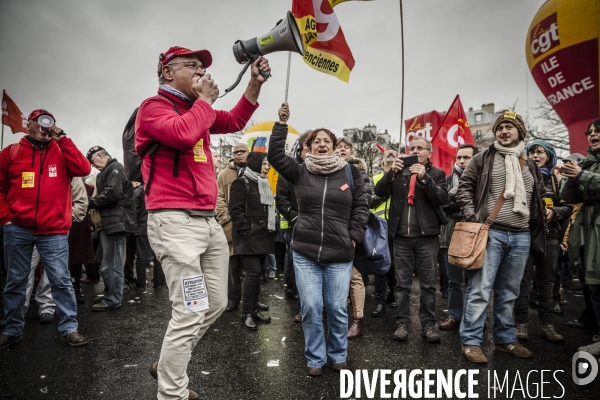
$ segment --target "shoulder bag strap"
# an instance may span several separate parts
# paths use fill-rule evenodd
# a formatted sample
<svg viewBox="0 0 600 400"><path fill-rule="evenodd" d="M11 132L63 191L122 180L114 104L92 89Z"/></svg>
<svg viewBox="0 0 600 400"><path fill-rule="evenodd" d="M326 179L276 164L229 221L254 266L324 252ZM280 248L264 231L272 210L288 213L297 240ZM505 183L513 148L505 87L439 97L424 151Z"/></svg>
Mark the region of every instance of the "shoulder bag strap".
<svg viewBox="0 0 600 400"><path fill-rule="evenodd" d="M488 217L485 223L491 226L494 222L505 201L504 194L505 190L503 189L498 198L492 211ZM521 169L525 166L526 159L522 157L520 157L519 161L521 168Z"/></svg>

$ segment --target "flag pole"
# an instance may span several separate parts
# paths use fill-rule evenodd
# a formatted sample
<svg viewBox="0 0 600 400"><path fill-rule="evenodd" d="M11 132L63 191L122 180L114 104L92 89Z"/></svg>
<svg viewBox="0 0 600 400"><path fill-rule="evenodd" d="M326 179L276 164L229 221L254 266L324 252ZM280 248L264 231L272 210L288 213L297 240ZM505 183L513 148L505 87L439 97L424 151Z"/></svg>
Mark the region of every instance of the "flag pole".
<svg viewBox="0 0 600 400"><path fill-rule="evenodd" d="M401 87L402 85L401 92L401 97L400 120L400 126L399 143L398 154L400 154L402 146L403 136L402 138L403 122L403 116L404 94L404 45L403 22L403 13L402 0L399 0L400 10L400 17L401 39Z"/></svg>
<svg viewBox="0 0 600 400"><path fill-rule="evenodd" d="M289 81L290 77L291 61L291 52L288 52L288 57L287 76L286 81L285 98L284 102L287 103L288 101Z"/></svg>
<svg viewBox="0 0 600 400"><path fill-rule="evenodd" d="M1 132L0 146L0 150L4 149L3 148L3 138L4 128L4 124L1 120L0 123L2 125ZM5 94L5 90L3 90L2 102L3 101L4 101Z"/></svg>

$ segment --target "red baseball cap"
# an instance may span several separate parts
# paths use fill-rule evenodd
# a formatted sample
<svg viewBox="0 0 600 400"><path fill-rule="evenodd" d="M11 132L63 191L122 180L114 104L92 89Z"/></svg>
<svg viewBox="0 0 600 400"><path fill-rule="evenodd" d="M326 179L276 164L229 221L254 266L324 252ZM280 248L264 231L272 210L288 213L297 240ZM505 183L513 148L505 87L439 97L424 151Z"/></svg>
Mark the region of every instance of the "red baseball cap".
<svg viewBox="0 0 600 400"><path fill-rule="evenodd" d="M192 50L178 46L174 46L169 48L166 52L159 54L159 66L158 75L160 76L162 70L162 66L167 65L174 57L186 55L196 55L202 63L204 68L208 68L212 63L212 58L211 53L207 50Z"/></svg>
<svg viewBox="0 0 600 400"><path fill-rule="evenodd" d="M56 120L52 114L48 111L43 109L36 109L30 113L28 117L28 121L31 120L36 119L40 116L43 115L47 115L51 117L52 117L52 119Z"/></svg>

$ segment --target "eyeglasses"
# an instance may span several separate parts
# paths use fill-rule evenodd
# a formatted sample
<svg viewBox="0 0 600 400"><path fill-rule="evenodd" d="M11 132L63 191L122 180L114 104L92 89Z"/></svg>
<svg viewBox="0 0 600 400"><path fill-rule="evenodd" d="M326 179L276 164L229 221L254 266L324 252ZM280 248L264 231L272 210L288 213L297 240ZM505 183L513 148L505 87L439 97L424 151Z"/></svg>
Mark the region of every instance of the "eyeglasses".
<svg viewBox="0 0 600 400"><path fill-rule="evenodd" d="M532 151L528 154L532 154L543 155L547 154L545 150L539 149L538 150Z"/></svg>
<svg viewBox="0 0 600 400"><path fill-rule="evenodd" d="M201 69L204 73L206 70L207 69L203 67L202 64L194 61L186 61L184 62L172 62L168 64L167 65L167 66L171 66L175 64L182 64L186 67L196 70Z"/></svg>
<svg viewBox="0 0 600 400"><path fill-rule="evenodd" d="M417 146L415 147L411 147L410 146L409 151L412 151L411 152L416 150L420 152L421 151L425 150L430 151L430 149L425 147Z"/></svg>
<svg viewBox="0 0 600 400"><path fill-rule="evenodd" d="M587 136L588 136L594 133L600 135L600 129L594 129L591 131L588 130L585 134Z"/></svg>
<svg viewBox="0 0 600 400"><path fill-rule="evenodd" d="M243 154L247 153L247 150L238 150L233 152L234 155Z"/></svg>

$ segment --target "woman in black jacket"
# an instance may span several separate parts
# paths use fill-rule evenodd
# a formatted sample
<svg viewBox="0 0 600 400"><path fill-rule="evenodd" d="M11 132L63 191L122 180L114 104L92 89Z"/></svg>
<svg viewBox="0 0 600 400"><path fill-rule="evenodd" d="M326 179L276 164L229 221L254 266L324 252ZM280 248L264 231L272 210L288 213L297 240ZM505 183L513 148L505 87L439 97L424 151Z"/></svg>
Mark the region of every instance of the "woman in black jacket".
<svg viewBox="0 0 600 400"><path fill-rule="evenodd" d="M298 205L298 217L294 227L290 246L293 252L297 288L301 299L302 322L305 340L305 356L307 360L306 374L313 376L320 375L329 355L334 370L344 369L346 365L348 339L347 335L348 319L346 302L354 257L354 246L362 241L369 214L368 203L364 190L364 181L356 168L347 164L334 149L337 140L334 134L326 129L317 129L309 133L307 140L309 152L303 165L285 154L285 144L288 128L289 107L284 103L279 110L279 122L274 125L268 150L269 160L275 169L294 186ZM326 345L322 316L324 304L327 314L329 332Z"/></svg>
<svg viewBox="0 0 600 400"><path fill-rule="evenodd" d="M242 291L242 323L248 330L257 330L256 323L271 323L271 318L262 315L258 309L258 298L260 287L261 268L268 254L274 253L275 225L275 211L274 196L267 178L267 174L270 168L264 152L252 152L248 155L246 168L240 171L239 177L232 183L230 191L229 213L232 224L232 241L234 254L240 255L246 270Z"/></svg>

